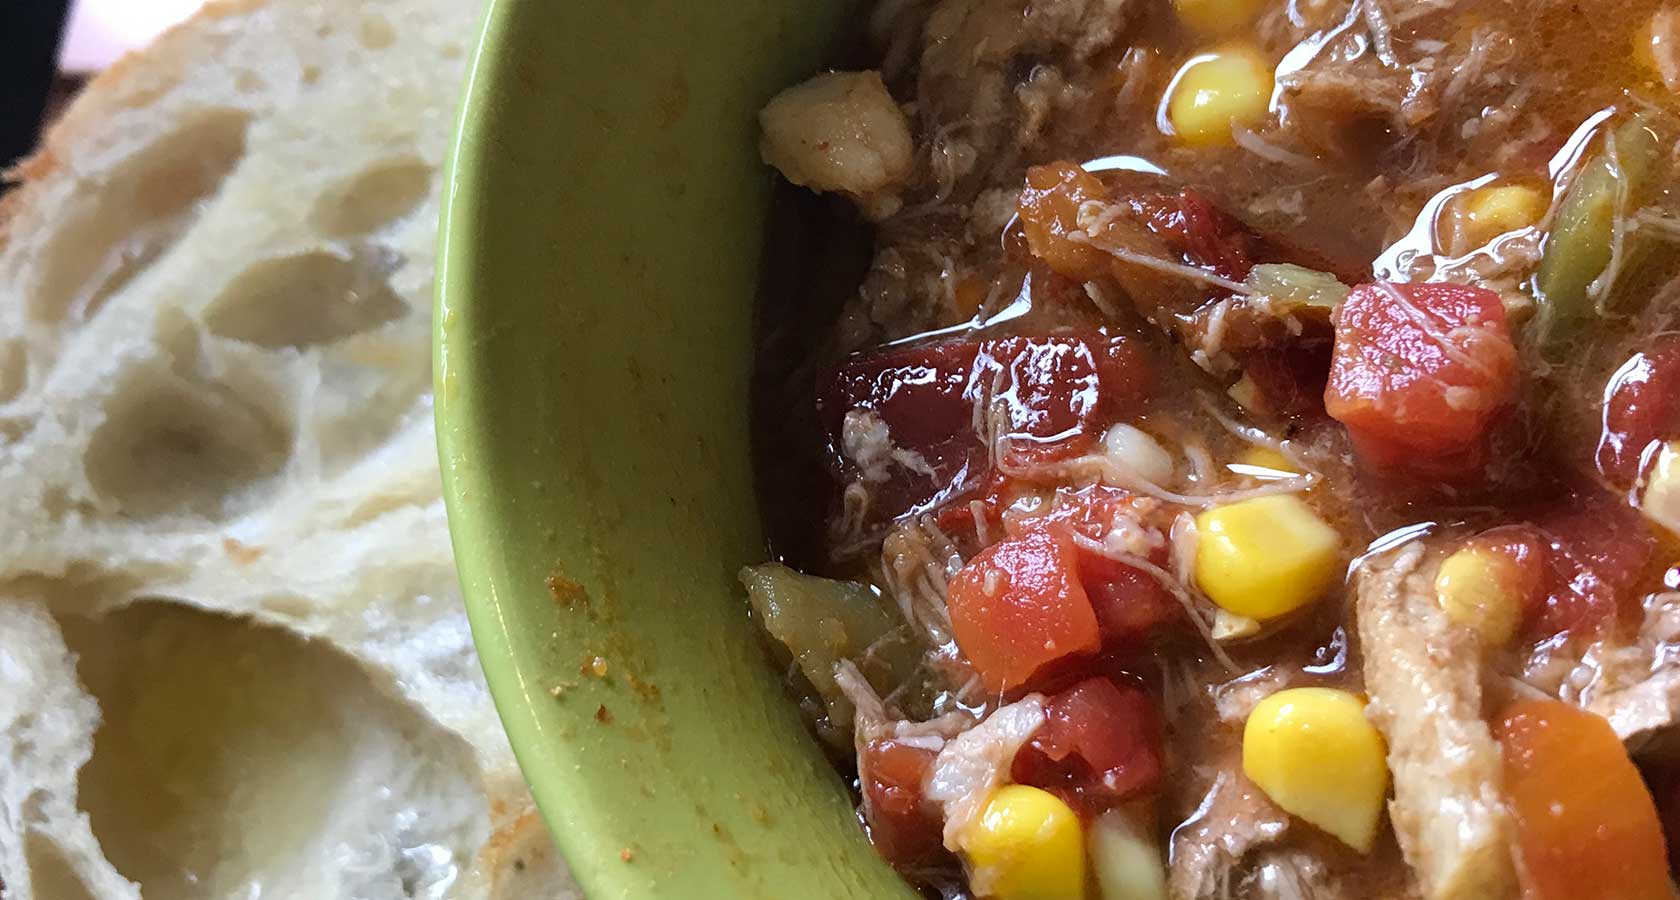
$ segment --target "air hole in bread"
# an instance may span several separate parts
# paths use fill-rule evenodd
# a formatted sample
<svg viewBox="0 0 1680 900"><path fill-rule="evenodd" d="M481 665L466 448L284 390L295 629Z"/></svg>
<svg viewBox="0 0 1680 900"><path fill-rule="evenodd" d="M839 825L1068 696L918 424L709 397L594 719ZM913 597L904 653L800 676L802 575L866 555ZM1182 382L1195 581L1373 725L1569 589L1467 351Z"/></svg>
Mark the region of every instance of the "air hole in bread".
<svg viewBox="0 0 1680 900"><path fill-rule="evenodd" d="M24 841L24 855L30 886L35 897L45 900L96 900L91 891L75 872L64 853L49 837L31 829L26 834Z"/></svg>
<svg viewBox="0 0 1680 900"><path fill-rule="evenodd" d="M430 188L432 168L416 157L406 156L388 160L361 172L324 192L316 202L311 214L311 221L323 234L333 237L359 236L375 231L412 211L426 196Z"/></svg>
<svg viewBox="0 0 1680 900"><path fill-rule="evenodd" d="M394 26L382 16L372 15L362 20L356 32L356 38L363 47L370 50L379 50L387 48L395 43L397 36Z"/></svg>
<svg viewBox="0 0 1680 900"><path fill-rule="evenodd" d="M249 94L261 91L266 85L264 79L255 72L248 70L242 70L235 77L235 86L240 92Z"/></svg>
<svg viewBox="0 0 1680 900"><path fill-rule="evenodd" d="M287 630L157 599L145 600L98 620L62 619L67 645L79 655L78 674L103 711L91 759L81 772L78 797L109 860L149 898L296 897L445 897L488 834L488 806L468 774L476 771L470 747L386 692L365 670L325 642L306 640Z"/></svg>
<svg viewBox="0 0 1680 900"><path fill-rule="evenodd" d="M292 445L291 435L261 409L232 395L229 391L175 377L148 374L131 380L106 401L107 418L92 435L84 460L87 477L99 498L129 517L146 518L169 515L195 515L219 520L241 512L285 465Z"/></svg>
<svg viewBox="0 0 1680 900"><path fill-rule="evenodd" d="M27 383L27 357L23 342L17 338L9 340L0 340L0 405L13 400L21 393Z"/></svg>
<svg viewBox="0 0 1680 900"><path fill-rule="evenodd" d="M350 255L322 250L258 262L234 279L212 303L205 314L206 326L212 334L267 347L301 347L329 343L372 329L400 317L408 308L384 279L396 263L370 250Z"/></svg>
<svg viewBox="0 0 1680 900"><path fill-rule="evenodd" d="M313 65L306 65L301 69L300 76L301 82L306 85L311 85L317 82L321 74L320 67Z"/></svg>
<svg viewBox="0 0 1680 900"><path fill-rule="evenodd" d="M41 321L84 320L92 316L107 299L142 272L175 243L244 155L248 116L237 110L212 110L199 115L133 156L107 177L105 185L90 185L67 204L50 241L38 252L38 280L25 290L31 315Z"/></svg>

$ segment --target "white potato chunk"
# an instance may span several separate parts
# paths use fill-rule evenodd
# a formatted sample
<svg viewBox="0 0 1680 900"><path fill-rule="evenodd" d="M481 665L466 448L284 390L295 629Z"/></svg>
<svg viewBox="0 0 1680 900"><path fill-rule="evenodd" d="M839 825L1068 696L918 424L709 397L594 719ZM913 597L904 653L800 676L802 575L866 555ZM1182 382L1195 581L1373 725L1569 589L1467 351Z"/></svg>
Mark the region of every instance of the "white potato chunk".
<svg viewBox="0 0 1680 900"><path fill-rule="evenodd" d="M781 92L760 112L762 158L793 183L820 192L841 192L851 196L871 219L885 218L901 206L896 192L910 177L914 150L908 120L888 92L878 71L825 73Z"/></svg>

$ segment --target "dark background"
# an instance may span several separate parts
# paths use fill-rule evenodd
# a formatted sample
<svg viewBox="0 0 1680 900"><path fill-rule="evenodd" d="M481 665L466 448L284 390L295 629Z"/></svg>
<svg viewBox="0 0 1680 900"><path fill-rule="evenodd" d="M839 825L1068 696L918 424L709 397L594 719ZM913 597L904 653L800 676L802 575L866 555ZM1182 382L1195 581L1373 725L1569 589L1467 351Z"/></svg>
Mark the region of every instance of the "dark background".
<svg viewBox="0 0 1680 900"><path fill-rule="evenodd" d="M49 97L55 89L57 53L69 6L69 0L0 0L0 171L10 167L34 146ZM0 183L0 193L7 187Z"/></svg>

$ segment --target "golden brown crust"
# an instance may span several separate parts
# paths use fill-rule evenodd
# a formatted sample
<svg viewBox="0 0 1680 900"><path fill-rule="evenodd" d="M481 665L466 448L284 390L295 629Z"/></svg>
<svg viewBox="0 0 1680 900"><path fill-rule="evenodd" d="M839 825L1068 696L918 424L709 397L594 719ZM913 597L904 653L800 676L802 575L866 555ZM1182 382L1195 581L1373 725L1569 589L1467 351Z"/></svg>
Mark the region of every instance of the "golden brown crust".
<svg viewBox="0 0 1680 900"><path fill-rule="evenodd" d="M272 0L211 0L183 21L168 28L148 46L125 54L89 82L59 117L44 130L37 148L9 169L0 170L0 181L14 186L0 197L0 253L9 245L13 225L39 192L38 184L61 172L72 145L105 126L113 109L133 107L161 95L179 83L195 56L184 51L187 43L201 39L202 24L251 12L268 4ZM145 76L161 77L164 83L152 86L140 97L127 96Z"/></svg>

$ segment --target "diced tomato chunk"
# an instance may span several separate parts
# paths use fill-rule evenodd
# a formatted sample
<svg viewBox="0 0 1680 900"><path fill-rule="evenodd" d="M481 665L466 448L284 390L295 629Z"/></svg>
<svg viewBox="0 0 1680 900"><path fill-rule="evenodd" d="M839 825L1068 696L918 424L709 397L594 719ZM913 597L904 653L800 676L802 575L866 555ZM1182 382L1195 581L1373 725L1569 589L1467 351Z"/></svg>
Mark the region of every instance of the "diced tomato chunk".
<svg viewBox="0 0 1680 900"><path fill-rule="evenodd" d="M1053 526L1065 528L1070 532L1099 542L1119 519L1139 520L1145 513L1145 509L1160 507L1157 501L1137 498L1124 489L1098 484L1076 489L1062 488L1055 493L1051 509L1039 515L1016 521L1012 535Z"/></svg>
<svg viewBox="0 0 1680 900"><path fill-rule="evenodd" d="M1528 620L1526 632L1532 637L1544 637L1563 632L1581 632L1612 625L1620 615L1632 612L1633 591L1656 553L1656 540L1644 518L1624 503L1597 490L1588 489L1574 493L1552 511L1535 519L1546 545L1546 594L1541 608Z"/></svg>
<svg viewBox="0 0 1680 900"><path fill-rule="evenodd" d="M1092 604L1105 645L1138 642L1162 626L1183 620L1184 609L1177 599L1156 576L1142 569L1080 548L1079 555L1080 577Z"/></svg>
<svg viewBox="0 0 1680 900"><path fill-rule="evenodd" d="M1327 412L1345 425L1362 459L1377 469L1445 477L1465 476L1480 462L1491 425L1513 402L1518 386L1517 356L1498 294L1483 288L1447 283L1377 284L1356 288L1341 306L1325 402Z"/></svg>
<svg viewBox="0 0 1680 900"><path fill-rule="evenodd" d="M1522 611L1523 635L1530 640L1541 640L1565 633L1592 635L1636 611L1631 603L1637 583L1653 562L1656 540L1641 516L1625 504L1593 488L1565 493L1564 499L1532 512L1530 522L1497 527L1471 538L1466 545L1496 553L1510 561L1517 583L1508 586L1518 594Z"/></svg>
<svg viewBox="0 0 1680 900"><path fill-rule="evenodd" d="M1111 558L1085 546L1075 546L1079 577L1096 613L1105 645L1136 643L1161 626L1182 619L1183 607L1157 577L1138 567ZM1150 528L1150 517L1159 511L1160 504L1153 499L1135 497L1121 489L1099 485L1073 490L1061 490L1056 496L1053 511L1017 522L1014 533L1043 529L1062 529L1099 543L1122 519L1137 527ZM1153 563L1164 564L1166 550L1164 541Z"/></svg>
<svg viewBox="0 0 1680 900"><path fill-rule="evenodd" d="M1597 449L1597 464L1604 476L1619 488L1631 488L1654 456L1651 449L1656 445L1680 437L1680 339L1668 338L1647 352L1637 353L1620 366L1608 381L1604 391L1602 429Z"/></svg>
<svg viewBox="0 0 1680 900"><path fill-rule="evenodd" d="M980 347L976 342L956 342L893 350L848 361L834 373L816 399L827 437L831 468L840 486L861 481L870 492L869 524L878 525L943 495L959 494L978 483L983 473L978 471L983 455L980 439L974 429L972 403L965 397ZM915 453L914 465L906 465L892 456L891 447ZM882 446L880 430L891 446Z"/></svg>
<svg viewBox="0 0 1680 900"><path fill-rule="evenodd" d="M1021 224L1030 252L1050 266L1058 274L1083 282L1100 277L1105 270L1108 257L1102 250L1074 239L1071 234L1082 231L1078 221L1079 208L1085 202L1105 198L1106 190L1101 181L1074 163L1064 161L1030 168L1018 204Z"/></svg>
<svg viewBox="0 0 1680 900"><path fill-rule="evenodd" d="M1123 339L1032 338L1012 337L982 343L968 395L973 403L1001 402L1006 410L1009 448L1027 461L1070 457L1089 449L1099 435L1093 425L1141 407L1153 386L1152 370L1136 343Z"/></svg>
<svg viewBox="0 0 1680 900"><path fill-rule="evenodd" d="M1039 673L1064 660L1093 653L1100 648L1100 629L1092 604L1078 576L1076 553L1071 539L1062 532L1039 530L1001 541L972 558L950 582L947 602L955 639L989 691L1001 693L1025 686Z"/></svg>
<svg viewBox="0 0 1680 900"><path fill-rule="evenodd" d="M868 525L876 527L901 515L973 497L989 479L989 453L975 422L986 423L995 404L1002 410L1002 447L1010 463L1024 465L1075 455L1092 448L1106 424L1141 410L1153 388L1154 366L1137 342L1118 335L1093 334L1085 336L1015 337L976 342L954 342L893 350L851 360L833 373L817 404L827 433L831 469L840 485L861 484L869 492Z"/></svg>
<svg viewBox="0 0 1680 900"><path fill-rule="evenodd" d="M1132 205L1144 218L1152 232L1166 239L1186 263L1207 269L1226 278L1239 281L1245 278L1255 263L1282 258L1285 251L1271 244L1252 228L1220 208L1206 195L1193 189L1186 189L1177 194L1151 194L1133 198Z"/></svg>
<svg viewBox="0 0 1680 900"><path fill-rule="evenodd" d="M877 739L867 744L860 755L859 770L863 796L863 807L871 841L880 853L895 865L905 867L928 861L942 850L941 825L936 811L927 804L924 789L936 755L933 751L892 740Z"/></svg>
<svg viewBox="0 0 1680 900"><path fill-rule="evenodd" d="M1129 682L1119 683L1101 676L1090 678L1047 700L1045 723L1015 758L1011 776L1017 781L1057 793L1075 807L1093 816L1117 803L1157 791L1164 767L1160 719L1153 701L1142 687Z"/></svg>
<svg viewBox="0 0 1680 900"><path fill-rule="evenodd" d="M1503 748L1506 794L1514 817L1524 900L1673 900L1675 893L1669 878L1665 841L1656 807L1639 774L1610 725L1602 718L1560 700L1521 701L1506 712L1494 730Z"/></svg>
<svg viewBox="0 0 1680 900"><path fill-rule="evenodd" d="M1321 418L1324 414L1324 400L1330 361L1330 345L1326 342L1297 344L1283 349L1264 350L1243 354L1241 361L1242 371L1255 384L1261 409L1257 411L1279 416L1298 418Z"/></svg>

